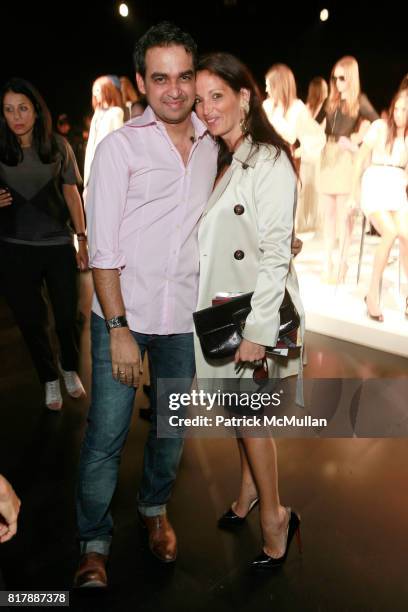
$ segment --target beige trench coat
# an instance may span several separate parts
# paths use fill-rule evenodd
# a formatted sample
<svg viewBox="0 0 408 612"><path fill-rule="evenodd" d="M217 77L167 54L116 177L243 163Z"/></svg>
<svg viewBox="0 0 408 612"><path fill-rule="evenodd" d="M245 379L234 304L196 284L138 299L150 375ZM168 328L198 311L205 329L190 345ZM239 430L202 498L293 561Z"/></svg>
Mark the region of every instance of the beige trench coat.
<svg viewBox="0 0 408 612"><path fill-rule="evenodd" d="M236 151L231 165L214 189L200 222L199 231L200 272L198 310L210 306L213 298L219 292L254 292L251 305L253 310L248 317L243 334L246 339L267 346L276 346L280 322L279 311L286 287L301 317L301 337L303 343L304 327L304 313L291 254L291 246L296 199L296 176L284 152L275 160L276 150L271 146L262 145L255 148L247 138ZM197 337L195 337L197 379L252 377L253 367L244 367L238 375L232 359L208 363L204 357ZM295 355L287 358L275 356L268 358L270 378L282 378L300 373L302 369L300 351L295 351Z"/></svg>

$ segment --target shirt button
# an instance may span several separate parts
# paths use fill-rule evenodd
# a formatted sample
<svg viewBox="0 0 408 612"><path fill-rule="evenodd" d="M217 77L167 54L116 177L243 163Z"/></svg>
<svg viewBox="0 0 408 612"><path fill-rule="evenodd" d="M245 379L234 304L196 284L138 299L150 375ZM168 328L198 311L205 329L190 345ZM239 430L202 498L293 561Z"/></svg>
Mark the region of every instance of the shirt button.
<svg viewBox="0 0 408 612"><path fill-rule="evenodd" d="M245 253L241 250L238 250L234 252L234 258L237 260L241 260L245 257Z"/></svg>
<svg viewBox="0 0 408 612"><path fill-rule="evenodd" d="M237 215L241 215L243 214L245 210L244 206L240 204L236 204L234 207L234 213Z"/></svg>

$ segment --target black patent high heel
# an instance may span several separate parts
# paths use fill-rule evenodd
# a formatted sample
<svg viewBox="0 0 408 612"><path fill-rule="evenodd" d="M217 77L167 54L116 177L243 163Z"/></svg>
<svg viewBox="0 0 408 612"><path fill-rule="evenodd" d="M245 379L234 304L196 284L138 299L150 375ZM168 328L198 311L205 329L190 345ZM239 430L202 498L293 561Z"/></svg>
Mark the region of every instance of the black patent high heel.
<svg viewBox="0 0 408 612"><path fill-rule="evenodd" d="M232 507L228 510L219 518L218 523L218 527L227 529L236 527L241 526L245 523L247 517L251 511L259 502L259 498L256 498L250 503L247 514L243 517L238 516L233 510Z"/></svg>
<svg viewBox="0 0 408 612"><path fill-rule="evenodd" d="M287 529L287 537L285 551L283 555L279 558L271 557L263 551L259 556L254 559L250 565L251 569L259 571L270 570L280 566L285 562L288 554L290 545L294 535L296 535L299 552L302 553L302 544L300 530L300 517L294 512L290 510L290 516Z"/></svg>

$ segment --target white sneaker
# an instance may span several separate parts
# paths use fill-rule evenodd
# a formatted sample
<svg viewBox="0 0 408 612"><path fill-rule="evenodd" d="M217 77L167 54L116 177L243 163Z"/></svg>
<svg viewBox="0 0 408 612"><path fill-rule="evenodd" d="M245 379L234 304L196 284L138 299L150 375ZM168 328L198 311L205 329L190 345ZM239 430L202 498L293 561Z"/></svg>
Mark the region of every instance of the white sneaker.
<svg viewBox="0 0 408 612"><path fill-rule="evenodd" d="M63 402L62 399L59 380L50 381L45 383L45 402L48 409L57 411L61 410Z"/></svg>
<svg viewBox="0 0 408 612"><path fill-rule="evenodd" d="M60 370L62 374L67 391L70 396L74 398L78 398L87 395L81 381L76 371L65 371L60 365Z"/></svg>

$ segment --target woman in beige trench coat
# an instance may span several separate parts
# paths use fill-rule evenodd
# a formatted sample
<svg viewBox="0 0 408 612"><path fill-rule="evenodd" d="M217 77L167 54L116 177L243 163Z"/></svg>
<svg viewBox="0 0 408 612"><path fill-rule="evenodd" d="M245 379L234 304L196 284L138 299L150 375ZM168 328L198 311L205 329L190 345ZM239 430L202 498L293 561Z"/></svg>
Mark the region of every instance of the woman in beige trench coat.
<svg viewBox="0 0 408 612"><path fill-rule="evenodd" d="M207 363L196 338L197 379L204 379L223 379L252 378L255 364L265 357L265 346L276 346L279 328L279 308L287 289L301 317L301 339L304 331L304 315L291 255L291 246L296 198L296 175L287 145L270 125L262 107L261 97L253 78L246 67L233 56L221 52L203 57L198 66L196 112L219 143L218 175L213 193L203 214L199 230L200 268L199 309L208 307L218 292L254 292L251 304L252 310L246 321L242 342L233 359ZM239 525L259 499L260 505L260 519L264 544L262 552L250 565L255 569L272 569L285 561L292 536L299 533L300 518L296 513L280 504L278 489L276 447L272 437L238 437L242 472L240 494L228 512L220 519L220 526ZM301 373L301 353L297 350L288 358L268 357L270 377L282 378Z"/></svg>

